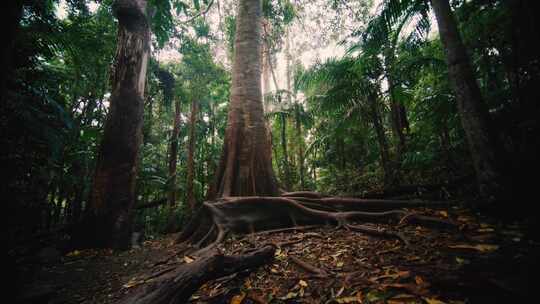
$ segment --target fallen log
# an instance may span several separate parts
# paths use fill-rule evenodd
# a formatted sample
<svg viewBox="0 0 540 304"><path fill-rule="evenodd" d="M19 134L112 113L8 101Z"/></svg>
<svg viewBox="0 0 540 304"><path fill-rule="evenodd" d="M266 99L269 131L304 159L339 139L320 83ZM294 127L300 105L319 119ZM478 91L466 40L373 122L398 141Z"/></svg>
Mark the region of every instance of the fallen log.
<svg viewBox="0 0 540 304"><path fill-rule="evenodd" d="M137 290L131 293L118 303L125 304L147 304L145 303L160 304L185 303L190 299L191 295L207 282L213 280L243 271L251 271L273 260L276 248L272 245L267 245L261 248L241 255L226 256L215 251L210 254L205 255L193 262L188 264L183 264L173 271L167 273L144 286L140 286Z"/></svg>

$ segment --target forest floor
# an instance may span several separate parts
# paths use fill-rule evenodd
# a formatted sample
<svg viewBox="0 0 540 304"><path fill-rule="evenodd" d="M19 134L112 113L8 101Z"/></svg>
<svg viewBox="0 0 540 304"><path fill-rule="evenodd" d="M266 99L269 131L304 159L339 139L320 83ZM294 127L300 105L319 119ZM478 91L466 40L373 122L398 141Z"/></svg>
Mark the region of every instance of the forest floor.
<svg viewBox="0 0 540 304"><path fill-rule="evenodd" d="M465 209L451 208L447 210L418 209L414 211L452 220L460 224L460 232L443 232L416 226L400 226L399 230L409 244L394 240L383 239L332 227L312 227L296 231L253 234L229 239L219 247L224 254L237 254L249 248L258 247L266 243L278 244L274 262L249 273L239 273L207 283L191 297L191 303L445 303L505 303L524 302L533 294L534 280L538 275L540 243L524 239L523 227L520 223L504 224L476 215ZM27 282L34 282L26 290L29 294L47 290L54 290L43 303L114 303L132 291L134 287L154 280L157 275L170 271L183 263L191 263L194 257L177 255L178 245L173 244L174 235L144 242L141 247L120 253L104 250L73 251L53 262L34 267L33 275L25 277ZM386 225L370 225L381 228Z"/></svg>

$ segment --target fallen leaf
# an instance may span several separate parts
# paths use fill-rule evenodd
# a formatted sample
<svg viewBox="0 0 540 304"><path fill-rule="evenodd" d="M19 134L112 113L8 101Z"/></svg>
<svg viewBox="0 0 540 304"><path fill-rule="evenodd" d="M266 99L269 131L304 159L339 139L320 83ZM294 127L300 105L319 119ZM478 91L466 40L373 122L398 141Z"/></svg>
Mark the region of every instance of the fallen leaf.
<svg viewBox="0 0 540 304"><path fill-rule="evenodd" d="M482 252L489 252L497 250L499 247L498 245L486 244L469 245L467 244L459 244L457 245L452 245L448 246L449 248L458 249L471 249L476 250Z"/></svg>
<svg viewBox="0 0 540 304"><path fill-rule="evenodd" d="M70 252L67 254L65 255L69 257L76 256L80 255L81 252L78 250L73 250L75 251Z"/></svg>
<svg viewBox="0 0 540 304"><path fill-rule="evenodd" d="M443 217L448 218L448 214L447 211L439 211L439 214Z"/></svg>
<svg viewBox="0 0 540 304"><path fill-rule="evenodd" d="M426 295L428 292L428 290L424 288L426 286L422 286L411 284L394 283L390 284L382 284L381 287L384 288L394 288L403 289L407 290L407 291L417 295Z"/></svg>
<svg viewBox="0 0 540 304"><path fill-rule="evenodd" d="M267 304L268 302L268 301L264 299L262 295L255 294L254 292L250 291L247 295L246 297L251 300L255 303L260 304Z"/></svg>
<svg viewBox="0 0 540 304"><path fill-rule="evenodd" d="M298 296L298 294L294 292L290 292L285 296L280 298L281 300L285 300L294 298Z"/></svg>
<svg viewBox="0 0 540 304"><path fill-rule="evenodd" d="M359 302L357 297L353 296L350 296L346 297L338 298L334 299L335 302L340 303L355 303Z"/></svg>
<svg viewBox="0 0 540 304"><path fill-rule="evenodd" d="M387 300L387 303L390 304L411 303L417 303L417 297L413 295L407 294L399 294Z"/></svg>
<svg viewBox="0 0 540 304"><path fill-rule="evenodd" d="M363 303L363 294L361 290L359 290L358 292L357 290L356 296L357 300L359 303Z"/></svg>
<svg viewBox="0 0 540 304"><path fill-rule="evenodd" d="M474 218L467 216L458 216L457 220L460 222L470 222L474 220Z"/></svg>
<svg viewBox="0 0 540 304"><path fill-rule="evenodd" d="M372 281L377 281L381 279L388 278L396 279L399 278L407 278L411 275L409 271L398 271L397 273L391 274L387 274L375 277L370 278L369 280Z"/></svg>
<svg viewBox="0 0 540 304"><path fill-rule="evenodd" d="M365 297L369 304L370 303L374 303L383 299L387 296L386 295L385 293L375 289L368 292Z"/></svg>
<svg viewBox="0 0 540 304"><path fill-rule="evenodd" d="M188 264L194 262L195 260L188 256L184 256L184 257L183 259L186 264Z"/></svg>
<svg viewBox="0 0 540 304"><path fill-rule="evenodd" d="M127 284L121 285L125 288L130 288L134 287L143 283L143 282L135 280L136 279L133 279L126 283Z"/></svg>
<svg viewBox="0 0 540 304"><path fill-rule="evenodd" d="M345 288L343 285L336 294L335 296L336 298L340 296L341 296L341 295L343 292Z"/></svg>
<svg viewBox="0 0 540 304"><path fill-rule="evenodd" d="M344 250L338 250L337 253L336 253L332 255L329 255L336 261L338 260L336 259L346 251Z"/></svg>
<svg viewBox="0 0 540 304"><path fill-rule="evenodd" d="M230 304L240 304L244 299L246 295L246 294L242 292L241 294L233 296L230 301Z"/></svg>
<svg viewBox="0 0 540 304"><path fill-rule="evenodd" d="M302 287L306 287L308 286L307 282L303 280L299 280L298 284Z"/></svg>
<svg viewBox="0 0 540 304"><path fill-rule="evenodd" d="M492 228L480 228L476 230L478 231L477 232L485 233L489 232L493 232L496 230Z"/></svg>
<svg viewBox="0 0 540 304"><path fill-rule="evenodd" d="M429 304L446 304L445 302L438 300L439 299L431 298L423 297L424 300Z"/></svg>

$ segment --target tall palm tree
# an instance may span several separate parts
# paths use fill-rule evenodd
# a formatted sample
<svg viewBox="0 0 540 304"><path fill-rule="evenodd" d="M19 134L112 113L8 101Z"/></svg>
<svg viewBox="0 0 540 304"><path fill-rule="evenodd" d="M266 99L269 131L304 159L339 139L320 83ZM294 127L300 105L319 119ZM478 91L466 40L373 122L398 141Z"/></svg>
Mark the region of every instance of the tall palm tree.
<svg viewBox="0 0 540 304"><path fill-rule="evenodd" d="M483 197L491 200L503 194L502 176L498 164L498 150L492 128L490 126L490 116L481 94L464 45L462 40L448 0L431 0L431 7L434 11L439 29L439 33L446 56L450 80L453 86L458 106L458 110L468 143L476 174L479 192ZM385 0L379 14L372 22L377 24L377 32L384 34L390 31L391 26L397 24L402 16L421 16L420 28L429 22L429 2L422 0Z"/></svg>

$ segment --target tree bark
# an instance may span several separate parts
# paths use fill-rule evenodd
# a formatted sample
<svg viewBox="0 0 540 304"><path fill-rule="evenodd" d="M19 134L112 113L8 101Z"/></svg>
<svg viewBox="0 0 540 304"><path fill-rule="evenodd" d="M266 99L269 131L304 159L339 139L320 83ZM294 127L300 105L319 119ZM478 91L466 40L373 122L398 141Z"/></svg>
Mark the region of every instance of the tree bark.
<svg viewBox="0 0 540 304"><path fill-rule="evenodd" d="M262 90L264 110L266 112L272 111L271 110L270 104L266 102L264 98L270 91L270 70L269 63L270 49L268 43L268 37L267 37L269 30L270 24L266 18L263 18L262 23L263 30L262 49L261 63L262 67Z"/></svg>
<svg viewBox="0 0 540 304"><path fill-rule="evenodd" d="M228 256L218 253L202 257L189 264L183 264L173 271L155 279L151 279L152 283L139 289L122 300L118 303L133 304L142 304L146 303L159 304L185 303L189 302L191 295L195 292L206 282L242 271L251 271L274 260L275 251L275 247L271 245L267 245L247 254Z"/></svg>
<svg viewBox="0 0 540 304"><path fill-rule="evenodd" d="M296 133L297 138L298 150L298 156L297 154L299 168L300 190L305 190L305 182L304 151L304 141L302 135L302 127L300 119L300 104L297 102L295 106Z"/></svg>
<svg viewBox="0 0 540 304"><path fill-rule="evenodd" d="M390 186L393 182L393 174L390 163L388 143L382 122L377 103L377 97L373 94L368 94L368 99L371 115L372 122L374 126L376 134L379 147L381 164L384 172L384 183L385 187Z"/></svg>
<svg viewBox="0 0 540 304"><path fill-rule="evenodd" d="M170 143L169 166L169 178L170 186L168 196L168 203L169 207L173 208L176 204L176 187L177 173L176 169L177 165L178 149L178 139L180 127L181 119L180 106L181 108L180 100L175 100L175 112L173 130L171 137Z"/></svg>
<svg viewBox="0 0 540 304"><path fill-rule="evenodd" d="M392 130L397 143L396 156L395 160L392 164L388 163L388 165L392 165L391 169L392 173L391 180L387 180L393 184L399 183L401 170L401 162L406 149L406 137L404 131L408 129L408 124L405 107L396 97L396 91L395 93L396 83L393 73L393 69L395 58L394 51L397 41L391 45L386 47L384 58L386 68L386 77L388 84L388 89L390 100Z"/></svg>
<svg viewBox="0 0 540 304"><path fill-rule="evenodd" d="M466 52L450 7L448 0L431 0L439 28L440 37L444 47L449 71L449 77L454 88L461 120L467 139L477 177L480 195L490 202L503 194L501 179L502 175L497 165L497 147L495 141L495 137L490 128L490 117L486 106L483 100Z"/></svg>
<svg viewBox="0 0 540 304"><path fill-rule="evenodd" d="M196 124L198 108L198 103L194 99L191 104L190 124L189 135L188 149L187 170L187 182L186 189L187 199L186 199L191 212L194 212L196 203L194 192L194 158L196 135Z"/></svg>
<svg viewBox="0 0 540 304"><path fill-rule="evenodd" d="M135 200L135 191L139 149L142 139L144 96L148 58L150 54L150 30L146 15L146 0L118 0L113 3L113 11L118 21L117 49L115 62L112 74L112 92L110 102L110 107L99 152L93 183L89 208L82 226L83 232L79 237L78 243L83 246L100 247L109 247L117 249L128 249L130 245L131 224L132 210Z"/></svg>
<svg viewBox="0 0 540 304"><path fill-rule="evenodd" d="M289 191L291 190L291 179L289 159L288 151L287 146L287 131L286 133L287 125L287 118L285 113L281 112L280 115L281 125L280 123L281 131L281 143L283 155L283 166L284 178L283 178L286 190Z"/></svg>
<svg viewBox="0 0 540 304"><path fill-rule="evenodd" d="M397 141L397 156L398 160L401 160L401 157L405 150L406 142L404 131L406 128L405 118L403 117L406 112L403 104L399 103L396 98L394 91L395 85L394 80L392 75L388 71L387 75L388 87L390 98L390 103L392 122L393 131Z"/></svg>
<svg viewBox="0 0 540 304"><path fill-rule="evenodd" d="M287 81L288 98L289 104L293 105L292 104L292 100L294 100L294 107L295 123L296 131L297 153L297 158L299 173L300 188L301 190L305 189L305 180L304 173L305 175L304 160L304 141L302 137L302 126L300 118L300 106L301 106L296 97L296 93L293 93L293 88L294 72L291 68L291 63L292 55L290 49L290 33L288 29L287 31L286 42L285 47L286 59Z"/></svg>
<svg viewBox="0 0 540 304"><path fill-rule="evenodd" d="M261 91L260 43L261 37L261 0L242 0L239 1L236 27L235 48L230 106L222 156L216 176L214 185L207 194L209 198L229 196L265 195L272 196L278 194L278 187L272 167L271 150L263 109Z"/></svg>

